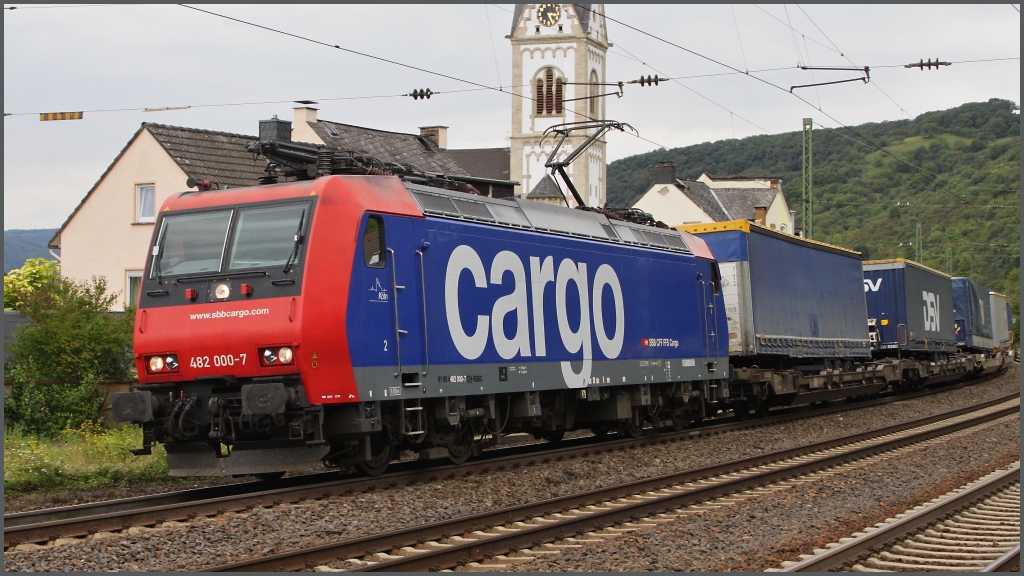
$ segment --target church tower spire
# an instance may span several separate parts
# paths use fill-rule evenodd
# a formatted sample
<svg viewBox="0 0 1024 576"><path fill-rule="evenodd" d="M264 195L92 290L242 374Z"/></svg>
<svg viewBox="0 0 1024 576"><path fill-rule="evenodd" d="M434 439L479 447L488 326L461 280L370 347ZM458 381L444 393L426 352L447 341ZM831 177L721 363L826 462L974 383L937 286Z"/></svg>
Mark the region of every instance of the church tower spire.
<svg viewBox="0 0 1024 576"><path fill-rule="evenodd" d="M603 4L516 4L511 32L508 37L512 44L512 114L510 179L520 181L515 194L528 198L564 204L550 180L544 165L557 140L550 137L541 143L544 130L555 124L605 119L605 101L597 95L604 92L599 84L605 82L606 52L611 45L607 38ZM589 206L604 206L607 190L605 140L599 139L568 167L569 175ZM566 155L590 136L582 132L568 138L561 152Z"/></svg>

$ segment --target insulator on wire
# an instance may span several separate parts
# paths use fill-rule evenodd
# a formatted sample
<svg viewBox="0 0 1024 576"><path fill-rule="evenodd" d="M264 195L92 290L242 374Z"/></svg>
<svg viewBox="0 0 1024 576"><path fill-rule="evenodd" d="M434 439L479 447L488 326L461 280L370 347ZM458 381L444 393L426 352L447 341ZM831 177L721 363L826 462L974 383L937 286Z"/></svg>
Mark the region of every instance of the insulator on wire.
<svg viewBox="0 0 1024 576"><path fill-rule="evenodd" d="M433 93L430 89L417 89L412 91L410 95L416 100L423 99L429 99Z"/></svg>
<svg viewBox="0 0 1024 576"><path fill-rule="evenodd" d="M649 75L645 77L642 76L639 80L639 83L642 87L648 85L658 85L660 78L657 76L651 76Z"/></svg>

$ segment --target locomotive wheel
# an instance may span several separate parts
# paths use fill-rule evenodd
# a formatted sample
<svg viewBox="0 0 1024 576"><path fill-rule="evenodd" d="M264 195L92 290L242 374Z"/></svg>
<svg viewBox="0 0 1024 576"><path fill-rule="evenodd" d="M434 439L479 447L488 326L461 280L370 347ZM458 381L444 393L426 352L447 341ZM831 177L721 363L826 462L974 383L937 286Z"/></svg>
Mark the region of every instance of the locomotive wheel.
<svg viewBox="0 0 1024 576"><path fill-rule="evenodd" d="M546 431L540 434L540 438L552 443L557 443L562 441L565 435L565 430L555 430L553 431Z"/></svg>
<svg viewBox="0 0 1024 576"><path fill-rule="evenodd" d="M643 425L636 426L630 422L620 424L618 431L619 435L635 439L641 436L644 428Z"/></svg>
<svg viewBox="0 0 1024 576"><path fill-rule="evenodd" d="M690 418L689 420L686 413L681 415L673 415L671 429L675 432L680 432L686 428L690 422Z"/></svg>
<svg viewBox="0 0 1024 576"><path fill-rule="evenodd" d="M394 446L391 442L389 436L385 433L378 433L371 436L371 458L358 464L361 471L370 476L377 476L383 473L387 468L392 458L394 451Z"/></svg>
<svg viewBox="0 0 1024 576"><path fill-rule="evenodd" d="M472 455L472 451L474 440L474 432L471 424L468 423L459 429L459 436L455 441L446 443L445 446L449 452L449 460L454 464L462 464Z"/></svg>

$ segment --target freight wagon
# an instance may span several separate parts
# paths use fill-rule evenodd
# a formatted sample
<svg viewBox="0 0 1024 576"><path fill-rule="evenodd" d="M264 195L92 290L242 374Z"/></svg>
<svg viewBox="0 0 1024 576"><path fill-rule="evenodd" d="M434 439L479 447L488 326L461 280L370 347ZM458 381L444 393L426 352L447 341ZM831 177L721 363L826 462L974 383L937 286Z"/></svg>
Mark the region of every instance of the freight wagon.
<svg viewBox="0 0 1024 576"><path fill-rule="evenodd" d="M732 370L732 404L741 416L748 407L762 412L771 406L820 401L875 393L899 378L896 369L883 367L857 370L857 363L871 359L861 254L855 251L786 234L746 220L678 226L705 241L719 263L728 328L729 353Z"/></svg>
<svg viewBox="0 0 1024 576"><path fill-rule="evenodd" d="M990 292L990 308L992 315L993 339L993 346L1002 350L1008 350L1012 342L1012 334L1011 330L1012 318L1012 313L1008 304L1006 295L996 292Z"/></svg>
<svg viewBox="0 0 1024 576"><path fill-rule="evenodd" d="M956 339L954 321L951 276L913 261L899 258L895 259L867 261L863 263L863 280L868 312L872 351L876 357L897 356L911 356L933 360L944 359L956 351Z"/></svg>
<svg viewBox="0 0 1024 576"><path fill-rule="evenodd" d="M963 277L953 277L952 282L954 317L956 329L957 346L965 351L980 352L990 352L993 348L992 311L988 290L979 286L969 278Z"/></svg>

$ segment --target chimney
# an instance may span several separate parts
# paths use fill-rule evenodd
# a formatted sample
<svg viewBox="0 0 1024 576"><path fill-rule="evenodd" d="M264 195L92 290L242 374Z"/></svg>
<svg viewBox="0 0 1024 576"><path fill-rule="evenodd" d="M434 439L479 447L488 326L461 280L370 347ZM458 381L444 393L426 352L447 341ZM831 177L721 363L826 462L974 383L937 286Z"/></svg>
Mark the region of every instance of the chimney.
<svg viewBox="0 0 1024 576"><path fill-rule="evenodd" d="M761 225L765 225L767 211L767 207L761 206L755 206L755 214L754 221Z"/></svg>
<svg viewBox="0 0 1024 576"><path fill-rule="evenodd" d="M296 125L302 125L306 122L310 122L317 123L317 113L318 109L311 106L294 107L294 121Z"/></svg>
<svg viewBox="0 0 1024 576"><path fill-rule="evenodd" d="M433 142L440 150L447 150L447 126L429 126L427 127L420 127L420 136Z"/></svg>
<svg viewBox="0 0 1024 576"><path fill-rule="evenodd" d="M659 162L654 169L654 173L652 185L663 184L674 184L676 179L674 163L670 161Z"/></svg>
<svg viewBox="0 0 1024 576"><path fill-rule="evenodd" d="M291 122L279 120L275 114L270 120L263 120L259 121L259 141L291 141Z"/></svg>

